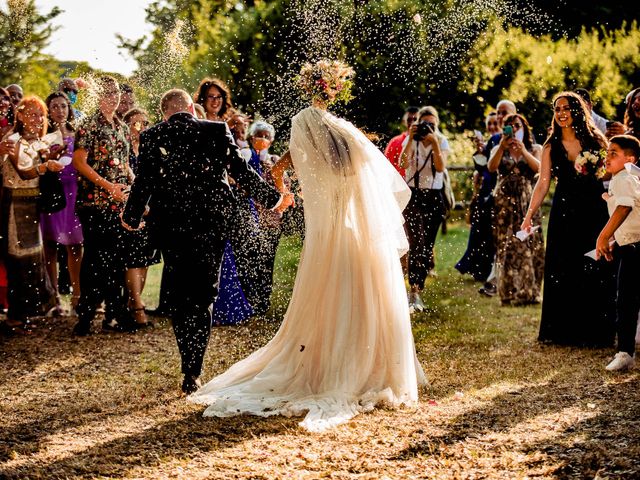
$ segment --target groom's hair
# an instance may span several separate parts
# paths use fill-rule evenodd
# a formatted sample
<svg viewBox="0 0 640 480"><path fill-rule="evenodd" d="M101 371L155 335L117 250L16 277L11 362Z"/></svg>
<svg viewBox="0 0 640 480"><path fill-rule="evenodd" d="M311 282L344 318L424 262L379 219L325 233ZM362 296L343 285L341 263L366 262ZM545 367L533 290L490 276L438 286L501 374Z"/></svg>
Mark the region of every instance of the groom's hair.
<svg viewBox="0 0 640 480"><path fill-rule="evenodd" d="M191 98L186 91L179 89L171 89L163 94L160 104L161 111L163 115L170 113L174 113L182 111L186 111L188 107L192 104Z"/></svg>

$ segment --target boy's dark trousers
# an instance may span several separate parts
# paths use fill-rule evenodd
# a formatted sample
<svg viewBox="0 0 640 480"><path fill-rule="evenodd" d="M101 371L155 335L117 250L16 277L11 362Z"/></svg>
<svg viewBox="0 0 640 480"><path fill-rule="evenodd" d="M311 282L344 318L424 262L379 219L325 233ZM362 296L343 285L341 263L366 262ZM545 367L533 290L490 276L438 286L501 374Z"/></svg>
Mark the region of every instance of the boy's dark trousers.
<svg viewBox="0 0 640 480"><path fill-rule="evenodd" d="M618 351L626 352L633 357L635 350L635 336L638 319L638 313L640 309L640 288L638 288L640 281L640 242L616 247L616 255L619 260L619 264L617 284L617 299L616 303L617 321Z"/></svg>

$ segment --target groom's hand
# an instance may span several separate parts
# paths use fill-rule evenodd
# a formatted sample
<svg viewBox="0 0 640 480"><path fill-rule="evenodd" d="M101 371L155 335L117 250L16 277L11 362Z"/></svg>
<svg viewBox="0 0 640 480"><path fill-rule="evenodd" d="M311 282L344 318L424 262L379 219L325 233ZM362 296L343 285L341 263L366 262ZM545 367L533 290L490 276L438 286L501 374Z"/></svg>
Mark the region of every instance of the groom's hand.
<svg viewBox="0 0 640 480"><path fill-rule="evenodd" d="M274 210L279 213L283 213L286 209L295 204L294 199L294 195L291 193L284 193L283 196L282 201L279 206Z"/></svg>
<svg viewBox="0 0 640 480"><path fill-rule="evenodd" d="M139 228L134 228L126 223L123 218L123 213L119 213L121 214L119 215L122 227L129 231L136 231L140 230L145 227L145 222L141 221L138 227Z"/></svg>

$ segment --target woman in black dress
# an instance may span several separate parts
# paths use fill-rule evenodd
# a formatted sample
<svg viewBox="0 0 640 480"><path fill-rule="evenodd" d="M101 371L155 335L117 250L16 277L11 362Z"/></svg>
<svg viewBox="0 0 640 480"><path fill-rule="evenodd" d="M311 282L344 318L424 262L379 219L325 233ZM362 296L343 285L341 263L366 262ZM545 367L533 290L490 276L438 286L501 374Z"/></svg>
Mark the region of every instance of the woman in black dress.
<svg viewBox="0 0 640 480"><path fill-rule="evenodd" d="M135 326L139 328L153 326L153 323L148 320L145 311L145 306L142 300L142 294L146 282L148 267L160 262L159 252L155 249L150 240L149 235L150 225L146 228L136 231L129 231L125 232L126 246L124 250L126 270L125 278L128 295L128 308L135 322ZM140 135L149 125L148 113L138 108L132 108L124 114L123 119L129 128L130 136L130 152L129 163L133 176L137 171L140 139Z"/></svg>
<svg viewBox="0 0 640 480"><path fill-rule="evenodd" d="M593 173L581 173L576 170L574 162L584 152L598 153L607 147L607 141L594 126L587 108L580 96L570 92L562 92L553 99L554 115L551 134L544 145L539 178L527 213L521 228L528 231L532 226L532 220L547 194L552 176L556 178L556 188L550 213L547 238L541 324L538 340L546 342L565 345L603 347L613 345L615 314L615 269L611 262L595 261L584 255L594 248L599 233L608 220L607 204L600 197L605 190L602 181Z"/></svg>

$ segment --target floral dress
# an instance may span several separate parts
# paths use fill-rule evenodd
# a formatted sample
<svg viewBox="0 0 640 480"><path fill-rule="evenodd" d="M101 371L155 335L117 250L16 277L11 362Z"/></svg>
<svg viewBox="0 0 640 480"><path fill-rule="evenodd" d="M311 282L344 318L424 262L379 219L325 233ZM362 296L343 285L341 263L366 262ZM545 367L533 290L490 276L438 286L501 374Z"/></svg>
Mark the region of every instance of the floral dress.
<svg viewBox="0 0 640 480"><path fill-rule="evenodd" d="M511 157L510 152L505 151L498 170L499 176L494 193L495 209L495 235L497 251L496 257L497 277L498 281L497 288L502 304L521 305L539 302L544 270L544 238L541 228L524 241L520 241L515 235L519 230L528 208L532 196L535 173L522 157L517 161ZM539 211L533 219L533 225L541 225L541 219Z"/></svg>

